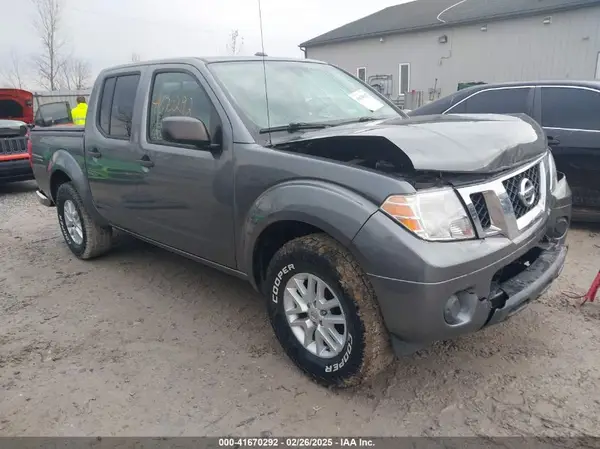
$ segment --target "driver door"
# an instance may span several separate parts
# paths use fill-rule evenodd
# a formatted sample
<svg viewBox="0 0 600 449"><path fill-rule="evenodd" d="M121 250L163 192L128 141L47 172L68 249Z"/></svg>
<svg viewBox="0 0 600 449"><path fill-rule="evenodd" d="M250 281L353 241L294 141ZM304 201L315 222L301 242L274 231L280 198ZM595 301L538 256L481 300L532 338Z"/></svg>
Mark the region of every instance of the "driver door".
<svg viewBox="0 0 600 449"><path fill-rule="evenodd" d="M145 182L139 186L137 197L138 208L137 213L141 234L171 247L228 267L235 268L233 196L232 130L225 112L197 69L191 66L175 64L161 67L154 72L147 107L145 127L141 134L141 146L145 163ZM166 141L162 135L162 119L176 116L196 117L205 123L211 137L212 148L201 148Z"/></svg>

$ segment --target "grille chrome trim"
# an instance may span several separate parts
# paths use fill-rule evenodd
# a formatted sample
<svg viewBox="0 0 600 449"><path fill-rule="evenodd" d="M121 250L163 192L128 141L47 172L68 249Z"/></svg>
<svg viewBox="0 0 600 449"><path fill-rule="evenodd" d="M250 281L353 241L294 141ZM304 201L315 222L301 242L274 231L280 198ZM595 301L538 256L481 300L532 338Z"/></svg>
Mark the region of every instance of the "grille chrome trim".
<svg viewBox="0 0 600 449"><path fill-rule="evenodd" d="M27 137L23 136L15 136L11 137L0 137L0 155L10 155L23 153L27 151Z"/></svg>
<svg viewBox="0 0 600 449"><path fill-rule="evenodd" d="M526 229L531 226L548 213L546 206L547 198L547 174L545 161L547 153L535 160L517 169L486 183L457 188L457 192L465 204L468 212L472 219L477 233L480 238L502 235L512 240L517 237ZM539 169L539 184L540 188L539 197L533 207L520 218L516 217L513 205L504 185L504 181L508 180L525 172L537 165ZM471 198L472 194L482 194L489 214L490 226L484 229L476 207Z"/></svg>

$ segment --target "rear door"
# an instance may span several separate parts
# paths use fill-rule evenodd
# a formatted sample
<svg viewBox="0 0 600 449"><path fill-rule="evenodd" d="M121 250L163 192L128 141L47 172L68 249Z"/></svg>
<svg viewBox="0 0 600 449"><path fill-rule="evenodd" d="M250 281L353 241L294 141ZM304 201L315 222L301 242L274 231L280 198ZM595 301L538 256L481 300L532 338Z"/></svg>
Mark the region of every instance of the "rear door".
<svg viewBox="0 0 600 449"><path fill-rule="evenodd" d="M600 209L600 91L591 88L570 86L539 86L541 102L539 109L540 120L556 162L557 170L565 174L573 193L573 203L575 207L584 208Z"/></svg>
<svg viewBox="0 0 600 449"><path fill-rule="evenodd" d="M533 104L535 89L531 86L509 86L505 87L492 88L479 91L453 106L444 113L493 114L517 114L522 113L533 117Z"/></svg>
<svg viewBox="0 0 600 449"><path fill-rule="evenodd" d="M85 144L85 154L88 179L94 202L99 211L113 224L128 229L135 229L135 192L144 177L140 160L139 142L134 140L133 123L142 119L138 116L134 117L135 102L140 82L141 73L137 71L116 74L108 76L104 79L100 94L94 106L98 108L95 115L96 121L86 121Z"/></svg>

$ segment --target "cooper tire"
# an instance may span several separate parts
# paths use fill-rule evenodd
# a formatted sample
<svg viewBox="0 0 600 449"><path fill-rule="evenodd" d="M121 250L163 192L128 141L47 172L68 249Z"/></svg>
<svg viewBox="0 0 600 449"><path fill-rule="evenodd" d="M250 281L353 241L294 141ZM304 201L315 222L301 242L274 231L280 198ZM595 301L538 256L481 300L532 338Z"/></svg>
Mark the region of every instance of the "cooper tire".
<svg viewBox="0 0 600 449"><path fill-rule="evenodd" d="M392 363L393 357L387 330L384 325L373 289L367 277L349 252L340 244L326 234L313 234L292 240L279 249L270 262L267 272L265 284L270 322L277 338L287 354L298 367L322 385L346 388L360 384L372 378ZM345 343L339 354L329 358L323 358L310 351L292 329L284 305L284 296L289 280L296 283L305 273L314 276L325 283L340 303L340 315L345 317ZM289 305L289 296L285 301Z"/></svg>
<svg viewBox="0 0 600 449"><path fill-rule="evenodd" d="M56 204L59 224L64 239L73 254L79 258L85 260L97 257L109 251L112 245L112 229L99 226L95 223L87 212L84 206L80 196L72 183L64 183L58 187ZM76 241L70 233L68 227L69 217L65 217L65 205L67 205L67 209L72 211L72 206L74 206L80 226L81 236L81 242Z"/></svg>

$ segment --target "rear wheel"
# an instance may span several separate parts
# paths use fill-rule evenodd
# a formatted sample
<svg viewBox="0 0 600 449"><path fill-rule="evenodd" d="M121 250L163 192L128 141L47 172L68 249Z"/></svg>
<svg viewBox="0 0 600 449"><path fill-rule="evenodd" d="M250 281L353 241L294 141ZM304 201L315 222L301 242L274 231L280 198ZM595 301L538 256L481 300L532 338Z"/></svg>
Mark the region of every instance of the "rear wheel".
<svg viewBox="0 0 600 449"><path fill-rule="evenodd" d="M110 250L112 243L112 229L100 226L95 223L87 212L84 206L80 196L70 181L59 186L56 197L56 204L59 223L63 237L70 249L78 258L85 259L90 259L101 255Z"/></svg>
<svg viewBox="0 0 600 449"><path fill-rule="evenodd" d="M388 334L385 328L373 290L366 276L349 252L335 240L324 234L314 234L290 241L277 252L269 264L266 281L269 317L277 338L290 358L304 371L321 384L329 386L347 387L359 384L373 377L389 365L393 360Z"/></svg>

